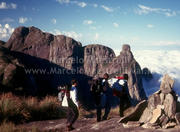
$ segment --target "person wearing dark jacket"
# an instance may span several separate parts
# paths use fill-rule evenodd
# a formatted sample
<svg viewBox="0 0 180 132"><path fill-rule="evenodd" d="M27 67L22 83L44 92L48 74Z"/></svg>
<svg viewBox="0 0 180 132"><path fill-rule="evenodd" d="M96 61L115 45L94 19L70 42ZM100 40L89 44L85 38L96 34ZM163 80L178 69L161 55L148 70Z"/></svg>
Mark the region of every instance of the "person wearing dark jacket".
<svg viewBox="0 0 180 132"><path fill-rule="evenodd" d="M122 88L121 94L118 96L120 100L119 107L119 113L120 117L123 117L124 115L124 111L128 106L129 108L130 102L130 97L128 87L127 80L128 82L128 75L127 74L123 74L123 77L120 79L118 80L121 81L120 84Z"/></svg>
<svg viewBox="0 0 180 132"><path fill-rule="evenodd" d="M103 118L103 120L107 120L107 118L110 112L111 108L111 102L113 93L112 92L112 88L110 86L109 81L108 83L109 76L106 72L103 77L102 86L103 84L103 90L105 97L105 112Z"/></svg>
<svg viewBox="0 0 180 132"><path fill-rule="evenodd" d="M97 79L94 79L91 86L91 90L93 97L96 109L97 118L97 122L101 121L101 108L102 110L101 101L101 97L103 93L102 80L99 78L95 78Z"/></svg>

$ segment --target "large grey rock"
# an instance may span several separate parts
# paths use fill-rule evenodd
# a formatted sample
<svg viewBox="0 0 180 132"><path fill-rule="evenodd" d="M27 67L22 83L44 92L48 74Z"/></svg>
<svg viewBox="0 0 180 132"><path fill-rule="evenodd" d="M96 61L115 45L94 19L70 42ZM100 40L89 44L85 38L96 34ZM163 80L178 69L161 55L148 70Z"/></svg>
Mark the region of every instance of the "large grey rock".
<svg viewBox="0 0 180 132"><path fill-rule="evenodd" d="M121 123L127 123L129 121L139 121L140 118L143 112L147 106L147 102L148 101L144 100L142 101L136 105L136 106L132 112L127 115L123 117L118 121Z"/></svg>
<svg viewBox="0 0 180 132"><path fill-rule="evenodd" d="M174 84L174 80L167 74L166 73L163 77L161 84L160 89L162 93L166 94L171 92Z"/></svg>
<svg viewBox="0 0 180 132"><path fill-rule="evenodd" d="M169 118L173 119L175 117L176 109L176 102L177 102L172 95L172 93L171 95L170 93L166 95L164 102L164 109L165 113Z"/></svg>
<svg viewBox="0 0 180 132"><path fill-rule="evenodd" d="M101 45L88 45L84 47L84 66L85 74L90 76L94 76L98 74L99 74L100 71L105 67L109 65L109 62L110 64L115 57L116 57L114 51L111 49L105 46Z"/></svg>
<svg viewBox="0 0 180 132"><path fill-rule="evenodd" d="M180 112L178 113L176 113L175 117L177 124L179 124L180 126Z"/></svg>
<svg viewBox="0 0 180 132"><path fill-rule="evenodd" d="M73 39L62 35L57 35L59 36L54 36L54 38L52 42L50 43L49 56L48 60L54 63L70 70L75 69L78 67L82 67L83 65L83 49L81 43L78 42Z"/></svg>
<svg viewBox="0 0 180 132"><path fill-rule="evenodd" d="M148 108L152 111L157 108L157 106L161 104L160 95L157 93L153 94L148 98Z"/></svg>
<svg viewBox="0 0 180 132"><path fill-rule="evenodd" d="M141 123L137 121L128 121L127 123L123 123L123 127L125 128L129 128L138 127L142 124Z"/></svg>
<svg viewBox="0 0 180 132"><path fill-rule="evenodd" d="M142 123L146 123L142 126L148 128L149 128L153 127L150 125L161 126L161 128L168 128L175 127L177 122L178 125L178 114L176 114L177 108L176 110L177 100L177 96L173 90L172 90L174 82L169 76L169 75L166 74L163 78L160 89L149 97L148 101L148 105L147 107L143 113L139 121Z"/></svg>
<svg viewBox="0 0 180 132"><path fill-rule="evenodd" d="M151 118L150 122L151 124L158 123L159 120L162 115L162 109L159 107L157 107L157 108L153 110L152 118Z"/></svg>
<svg viewBox="0 0 180 132"><path fill-rule="evenodd" d="M76 64L80 62L78 60L82 58L83 50L81 43L78 42L71 38L61 35L55 36L49 33L42 32L40 29L33 27L18 27L20 28L16 28L12 35L6 44L6 47L10 49L10 50L22 52L26 54L40 58L45 59L61 66L68 69L76 68L80 65Z"/></svg>
<svg viewBox="0 0 180 132"><path fill-rule="evenodd" d="M150 109L146 108L143 113L141 117L140 118L139 122L144 123L146 123L150 121L152 117L152 111Z"/></svg>

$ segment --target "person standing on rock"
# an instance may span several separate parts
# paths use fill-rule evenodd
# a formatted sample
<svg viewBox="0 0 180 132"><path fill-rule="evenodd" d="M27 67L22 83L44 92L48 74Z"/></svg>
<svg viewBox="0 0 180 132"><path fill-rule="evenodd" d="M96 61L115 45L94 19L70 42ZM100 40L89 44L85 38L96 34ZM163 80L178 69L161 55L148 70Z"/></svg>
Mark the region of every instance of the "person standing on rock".
<svg viewBox="0 0 180 132"><path fill-rule="evenodd" d="M103 90L102 83L102 79L98 78L94 78L91 85L91 90L90 88L93 97L96 109L97 118L97 122L100 122L101 120L101 112L102 106L101 101L102 97L100 96L103 96Z"/></svg>
<svg viewBox="0 0 180 132"><path fill-rule="evenodd" d="M103 90L104 96L103 94L102 98L103 96L102 101L105 105L105 112L102 120L107 120L107 118L110 112L111 108L111 104L112 94L113 96L112 92L112 88L110 86L109 81L108 83L109 76L106 72L103 77L102 86L103 84ZM104 99L104 103L103 101Z"/></svg>
<svg viewBox="0 0 180 132"><path fill-rule="evenodd" d="M123 77L117 77L118 80L117 81L119 84L121 88L120 94L117 95L117 96L120 100L119 107L119 111L120 117L122 117L125 115L123 114L125 109L128 107L129 107L130 103L130 97L128 87L127 80L128 82L128 76L127 74L123 74Z"/></svg>
<svg viewBox="0 0 180 132"><path fill-rule="evenodd" d="M73 79L71 82L72 86L69 88L66 84L66 90L67 88L65 96L62 102L62 106L68 107L67 120L66 126L68 131L70 131L74 129L73 126L72 126L77 119L79 115L79 109L78 111L79 105L77 97L77 81Z"/></svg>

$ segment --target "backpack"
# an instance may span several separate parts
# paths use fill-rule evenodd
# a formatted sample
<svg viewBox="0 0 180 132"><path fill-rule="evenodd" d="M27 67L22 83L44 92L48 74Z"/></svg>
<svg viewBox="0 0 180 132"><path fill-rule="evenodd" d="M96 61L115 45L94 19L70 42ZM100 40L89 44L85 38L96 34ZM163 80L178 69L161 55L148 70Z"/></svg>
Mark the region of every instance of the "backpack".
<svg viewBox="0 0 180 132"><path fill-rule="evenodd" d="M62 102L65 95L66 90L64 85L63 87L59 86L61 87L58 87L59 92L58 95L58 99L61 103Z"/></svg>
<svg viewBox="0 0 180 132"><path fill-rule="evenodd" d="M93 84L91 85L91 89L92 93L96 95L100 95L103 91L103 87L101 79L96 79L98 80L93 80Z"/></svg>
<svg viewBox="0 0 180 132"><path fill-rule="evenodd" d="M124 88L123 87L120 83L120 80L117 80L112 86L113 90L113 94L114 96L118 96L118 97L122 96L123 92L124 92Z"/></svg>

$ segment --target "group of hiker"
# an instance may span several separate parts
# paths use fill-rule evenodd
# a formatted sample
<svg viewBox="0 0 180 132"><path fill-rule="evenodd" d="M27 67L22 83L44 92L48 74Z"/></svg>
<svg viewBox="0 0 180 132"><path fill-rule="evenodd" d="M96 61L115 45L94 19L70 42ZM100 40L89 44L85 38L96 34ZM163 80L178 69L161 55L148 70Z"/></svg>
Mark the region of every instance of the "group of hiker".
<svg viewBox="0 0 180 132"><path fill-rule="evenodd" d="M123 76L117 76L113 78L109 79L109 76L106 72L103 77L104 78L100 78L98 77L93 79L91 83L90 92L91 92L96 110L97 118L97 122L104 121L102 120L107 120L109 114L112 106L112 98L115 97L117 101L118 99L119 101L119 114L121 118L125 109L130 103L130 97L128 89L127 80L128 82L128 75L126 74L121 75ZM68 131L72 130L74 129L72 125L77 119L79 115L79 111L78 110L80 106L79 103L77 96L77 89L78 83L74 78L71 82L71 85L65 85L59 89L58 98L60 102L61 100L62 106L68 107L67 120L67 127ZM102 109L106 109L103 115L102 117Z"/></svg>

